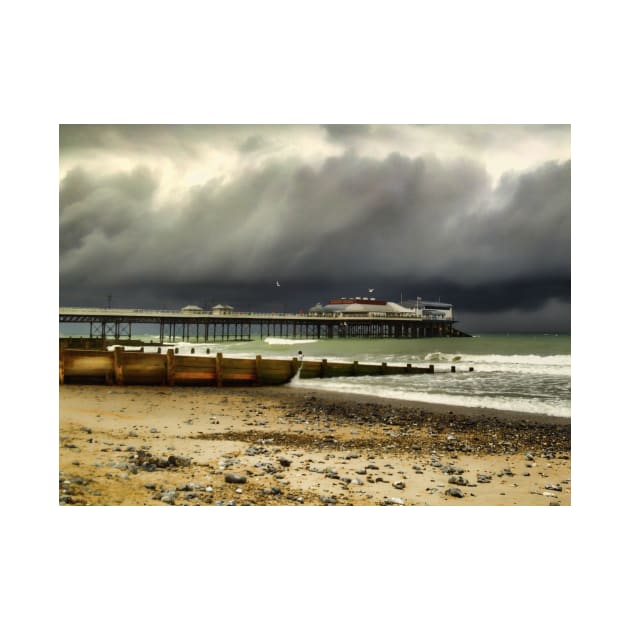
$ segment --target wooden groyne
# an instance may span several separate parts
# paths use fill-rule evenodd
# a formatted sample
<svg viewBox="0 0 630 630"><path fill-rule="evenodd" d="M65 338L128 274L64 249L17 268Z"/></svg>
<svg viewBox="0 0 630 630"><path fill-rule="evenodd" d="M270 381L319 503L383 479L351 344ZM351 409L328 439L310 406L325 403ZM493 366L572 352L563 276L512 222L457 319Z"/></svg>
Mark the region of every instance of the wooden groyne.
<svg viewBox="0 0 630 630"><path fill-rule="evenodd" d="M263 359L260 355L252 359L224 357L221 352L213 356L177 354L172 348L164 352L145 352L141 350L125 351L121 346L109 351L70 349L61 347L59 358L59 384L86 383L99 383L111 385L209 385L217 387L248 384L257 385L278 385L286 383L296 376L302 379L354 376L405 374L434 374L434 366L423 367L386 365L388 363L374 364L331 362L326 360L298 362L298 358L288 359Z"/></svg>

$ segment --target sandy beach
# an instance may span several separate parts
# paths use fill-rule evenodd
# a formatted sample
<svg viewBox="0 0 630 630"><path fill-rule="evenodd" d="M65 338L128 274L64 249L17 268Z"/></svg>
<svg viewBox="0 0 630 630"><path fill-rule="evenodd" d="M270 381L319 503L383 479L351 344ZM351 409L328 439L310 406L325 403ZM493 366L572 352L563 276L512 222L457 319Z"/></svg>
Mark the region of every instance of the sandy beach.
<svg viewBox="0 0 630 630"><path fill-rule="evenodd" d="M571 505L570 419L488 410L459 408L283 387L212 388L124 387L93 385L64 385L59 387L59 496L61 505L183 505L198 506L255 505L420 506L429 505L528 506Z"/></svg>

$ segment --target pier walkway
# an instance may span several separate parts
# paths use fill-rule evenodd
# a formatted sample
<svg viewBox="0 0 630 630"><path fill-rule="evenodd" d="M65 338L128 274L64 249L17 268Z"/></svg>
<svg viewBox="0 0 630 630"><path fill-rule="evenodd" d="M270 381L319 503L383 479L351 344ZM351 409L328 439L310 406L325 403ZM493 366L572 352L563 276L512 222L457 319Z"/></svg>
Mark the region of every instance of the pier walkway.
<svg viewBox="0 0 630 630"><path fill-rule="evenodd" d="M152 324L158 326L160 343L173 342L177 340L203 342L213 341L248 340L258 337L263 338L267 336L301 339L342 338L411 338L469 336L452 327L456 320L420 318L408 313L367 314L363 313L299 314L275 313L234 313L218 315L207 311L160 310L59 307L59 323L69 324L74 323L89 324L89 339L131 339L133 324Z"/></svg>

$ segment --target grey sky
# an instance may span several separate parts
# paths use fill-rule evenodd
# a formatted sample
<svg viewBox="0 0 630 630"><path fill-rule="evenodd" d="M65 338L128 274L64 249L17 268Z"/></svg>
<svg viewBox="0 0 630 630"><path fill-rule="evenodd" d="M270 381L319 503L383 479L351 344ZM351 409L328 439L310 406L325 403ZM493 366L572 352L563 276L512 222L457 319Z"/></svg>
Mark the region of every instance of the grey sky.
<svg viewBox="0 0 630 630"><path fill-rule="evenodd" d="M358 295L375 286L380 298L441 297L456 304L456 312L468 314L478 330L488 326L570 330L570 127L561 125L455 125L157 126L63 125L60 129L60 302L65 305L103 304L109 293L119 306L163 306L230 301L238 308L305 308L341 293ZM281 280L282 289L274 292L276 278Z"/></svg>

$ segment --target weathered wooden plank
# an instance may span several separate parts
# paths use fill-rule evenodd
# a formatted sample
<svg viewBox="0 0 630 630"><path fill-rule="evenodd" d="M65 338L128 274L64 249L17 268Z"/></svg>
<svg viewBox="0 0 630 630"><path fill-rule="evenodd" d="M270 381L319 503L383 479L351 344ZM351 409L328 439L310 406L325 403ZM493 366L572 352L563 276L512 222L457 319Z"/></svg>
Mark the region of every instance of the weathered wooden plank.
<svg viewBox="0 0 630 630"><path fill-rule="evenodd" d="M164 384L167 380L167 357L156 354L149 354L125 351L120 357L123 382L126 384L142 384L146 385L159 384Z"/></svg>
<svg viewBox="0 0 630 630"><path fill-rule="evenodd" d="M216 360L214 357L192 356L175 355L174 360L175 369L206 369L210 368L215 369Z"/></svg>
<svg viewBox="0 0 630 630"><path fill-rule="evenodd" d="M217 381L217 376L216 372L211 372L195 371L191 372L183 371L176 371L174 377L174 382L197 381Z"/></svg>
<svg viewBox="0 0 630 630"><path fill-rule="evenodd" d="M60 383L73 382L81 382L82 379L86 381L103 381L110 384L113 380L113 357L112 353L80 350L63 350L60 359Z"/></svg>

